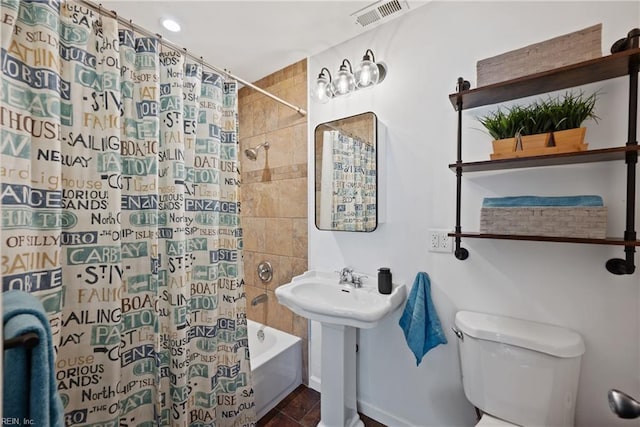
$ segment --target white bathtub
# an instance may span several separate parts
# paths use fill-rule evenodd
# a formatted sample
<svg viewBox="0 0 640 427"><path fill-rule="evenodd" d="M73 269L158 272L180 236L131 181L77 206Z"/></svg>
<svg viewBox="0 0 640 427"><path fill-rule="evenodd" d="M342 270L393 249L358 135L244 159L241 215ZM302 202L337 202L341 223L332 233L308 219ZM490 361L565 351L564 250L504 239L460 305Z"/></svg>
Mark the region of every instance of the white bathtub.
<svg viewBox="0 0 640 427"><path fill-rule="evenodd" d="M263 329L265 336L264 341L260 342L257 333L262 324L247 319L250 358L254 395L258 420L273 408L285 397L302 383L302 342L300 338L279 330L269 327Z"/></svg>

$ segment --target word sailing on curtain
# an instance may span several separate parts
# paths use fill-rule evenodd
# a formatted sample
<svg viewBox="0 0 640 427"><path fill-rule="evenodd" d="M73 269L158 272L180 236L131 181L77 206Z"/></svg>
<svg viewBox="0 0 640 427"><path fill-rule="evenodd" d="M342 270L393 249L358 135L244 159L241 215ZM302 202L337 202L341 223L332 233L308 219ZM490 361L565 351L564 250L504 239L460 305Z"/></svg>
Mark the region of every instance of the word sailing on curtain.
<svg viewBox="0 0 640 427"><path fill-rule="evenodd" d="M247 426L255 424L246 323L246 304L241 260L242 240L238 196L237 85L172 51L163 52L158 39L138 36L112 19L72 2L2 0L0 177L2 197L2 247L1 266L3 291L19 289L39 296L49 316L56 350L55 374L67 425L120 426Z"/></svg>

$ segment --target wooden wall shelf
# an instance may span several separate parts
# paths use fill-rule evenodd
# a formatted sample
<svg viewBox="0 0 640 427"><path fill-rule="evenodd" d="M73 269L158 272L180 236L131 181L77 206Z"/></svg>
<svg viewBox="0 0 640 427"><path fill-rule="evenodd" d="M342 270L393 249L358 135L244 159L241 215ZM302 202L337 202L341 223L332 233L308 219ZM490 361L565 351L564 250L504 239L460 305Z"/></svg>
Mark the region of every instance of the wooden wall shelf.
<svg viewBox="0 0 640 427"><path fill-rule="evenodd" d="M628 75L630 64L640 61L640 47L622 52L587 61L502 82L456 93L450 94L449 98L452 105L457 111L458 101L462 102L463 110L545 93Z"/></svg>
<svg viewBox="0 0 640 427"><path fill-rule="evenodd" d="M625 160L628 152L636 152L640 151L640 146L624 146L611 148L580 151L539 156L515 158L508 159L453 163L449 164L449 168L454 171L460 166L463 172L470 172L514 169L547 166L575 164L606 161Z"/></svg>
<svg viewBox="0 0 640 427"><path fill-rule="evenodd" d="M458 115L457 144L457 162L448 165L456 174L456 219L455 232L448 235L455 238L455 257L461 260L468 259L469 251L461 246L461 238L468 238L531 241L560 242L624 246L625 258L612 258L606 262L606 269L614 274L633 274L635 270L634 260L636 249L640 244L635 233L635 185L639 146L637 141L638 89L638 74L640 66L640 30L634 29L628 35L630 49L607 56L474 89L468 89L469 83L458 77L458 91L448 97ZM474 172L610 161L624 160L627 168L626 211L626 224L623 238L596 239L546 236L529 236L505 234L490 234L461 232L461 193L463 172ZM462 111L468 109L579 86L622 76L629 76L628 140L624 146L575 152L473 162L462 162Z"/></svg>
<svg viewBox="0 0 640 427"><path fill-rule="evenodd" d="M521 241L531 241L554 242L589 244L606 245L631 246L640 246L640 241L628 241L621 238L611 238L601 239L549 236L524 235L502 234L495 234L481 233L465 232L463 233L447 233L451 237L458 237L482 239L514 240Z"/></svg>

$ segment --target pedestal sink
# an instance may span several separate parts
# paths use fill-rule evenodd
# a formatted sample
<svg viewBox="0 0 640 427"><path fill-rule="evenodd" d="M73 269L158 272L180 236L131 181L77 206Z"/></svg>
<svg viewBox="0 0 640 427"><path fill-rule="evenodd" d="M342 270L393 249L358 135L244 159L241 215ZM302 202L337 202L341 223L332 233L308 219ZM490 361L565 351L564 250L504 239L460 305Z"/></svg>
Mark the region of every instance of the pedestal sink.
<svg viewBox="0 0 640 427"><path fill-rule="evenodd" d="M404 284L394 284L391 295L380 294L377 289L377 277L355 273L363 279L360 289L348 284L339 284L339 274L313 270L293 278L291 282L277 288L275 292L279 302L301 316L321 323L322 345L321 355L322 387L320 427L357 427L364 426L357 413L356 380L356 328L374 328L379 321L399 307L406 299L406 288Z"/></svg>

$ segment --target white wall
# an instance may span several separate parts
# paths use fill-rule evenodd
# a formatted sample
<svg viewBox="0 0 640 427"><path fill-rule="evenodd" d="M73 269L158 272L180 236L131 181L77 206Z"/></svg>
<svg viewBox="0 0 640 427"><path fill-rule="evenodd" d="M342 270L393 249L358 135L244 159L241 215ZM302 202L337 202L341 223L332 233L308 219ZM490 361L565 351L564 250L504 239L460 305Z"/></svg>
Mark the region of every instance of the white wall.
<svg viewBox="0 0 640 427"><path fill-rule="evenodd" d="M468 260L460 261L450 254L428 253L427 232L428 228L452 228L455 221L455 175L447 167L456 157L456 114L448 99L460 75L475 84L475 61L599 23L603 23L603 54L607 54L612 43L640 24L640 5L636 2L571 2L567 3L485 2L434 2L309 59L309 78L313 80L323 65L335 72L344 57L357 64L368 47L389 66L388 78L379 86L324 105L309 102L309 147L316 124L367 111L374 111L389 133L385 153L381 155L388 185L386 222L373 233L347 233L318 231L309 220L309 268L336 269L346 265L374 274L380 266L390 266L395 280L411 285L417 272L426 271L431 277L433 298L450 343L430 351L418 368L397 324L401 312L396 312L376 329L360 331L358 391L362 411L390 425L439 426L473 425L474 414L462 391L456 340L450 330L456 310L466 309L512 316L565 326L581 333L587 345L581 371L576 420L578 426L628 426L630 421L618 420L607 407L607 391L614 386L640 398L640 271L631 276L614 276L603 268L607 259L624 256L621 247L561 243L517 242L465 239L462 244L471 252ZM468 231L478 230L481 199L487 196L600 194L609 208L609 235L623 236L625 198L623 161L464 175L462 225ZM586 92L602 90L597 109L601 124L588 123L587 140L594 149L626 143L627 97L628 79L621 78L582 87ZM488 160L490 137L481 131L475 117L496 108L492 106L463 113L464 160ZM311 380L319 379L318 325L312 328ZM313 180L309 180L309 218L313 218Z"/></svg>

